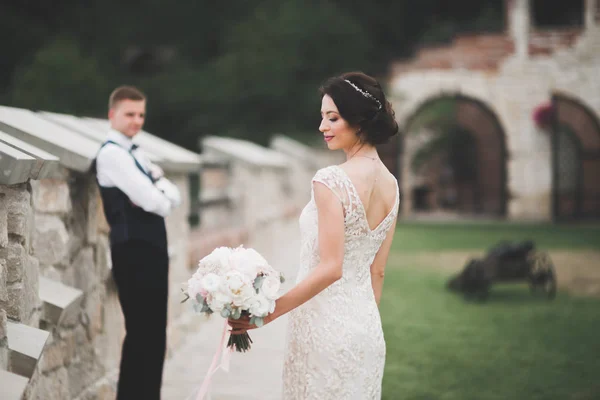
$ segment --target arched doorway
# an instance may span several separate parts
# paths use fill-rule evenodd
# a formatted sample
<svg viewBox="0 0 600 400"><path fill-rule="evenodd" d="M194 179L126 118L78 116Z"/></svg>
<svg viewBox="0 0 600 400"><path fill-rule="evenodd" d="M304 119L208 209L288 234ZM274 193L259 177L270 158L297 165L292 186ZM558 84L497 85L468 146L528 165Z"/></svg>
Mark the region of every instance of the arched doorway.
<svg viewBox="0 0 600 400"><path fill-rule="evenodd" d="M553 212L555 219L560 220L569 219L600 218L600 164L600 123L593 111L575 99L559 94L554 94L552 98L553 108L555 112L552 137L553 159Z"/></svg>
<svg viewBox="0 0 600 400"><path fill-rule="evenodd" d="M410 205L405 212L447 210L459 213L500 217L506 214L507 195L506 190L506 155L505 134L499 120L493 111L481 101L461 94L443 95L428 100L419 107L408 119L404 129L403 142L399 147L404 158L402 176L411 183L404 186L403 199L410 198Z"/></svg>

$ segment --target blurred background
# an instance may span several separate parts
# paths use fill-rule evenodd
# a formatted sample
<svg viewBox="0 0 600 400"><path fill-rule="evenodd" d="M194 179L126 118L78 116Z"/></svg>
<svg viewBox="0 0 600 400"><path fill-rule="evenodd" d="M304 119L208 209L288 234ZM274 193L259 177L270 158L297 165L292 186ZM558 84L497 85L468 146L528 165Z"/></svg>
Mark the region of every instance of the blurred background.
<svg viewBox="0 0 600 400"><path fill-rule="evenodd" d="M571 75L588 70L594 63L587 60L572 66L561 65L560 51L573 47L586 28L596 27L596 2L589 0L476 1L466 0L451 4L441 0L342 3L338 1L315 2L298 0L214 3L183 1L172 7L162 0L127 3L62 1L52 3L31 1L5 2L0 6L0 35L3 53L0 69L0 103L10 106L93 117L106 117L106 96L119 84L132 84L144 89L150 99L146 129L196 152L200 137L215 135L242 138L264 145L278 132L307 143L320 143L317 87L328 77L349 70L361 70L381 80L394 104L403 133L418 132L417 139L398 140L380 150L389 167L403 183L406 211L453 209L503 216L510 212L510 175L506 161L520 148L537 160L545 150L528 139L512 149L508 138L530 128L508 122L526 113L530 123L536 107L554 101L542 121L536 121L537 126L561 131L552 144L555 151L556 176L536 174L536 181L551 179L555 197L552 216L599 214L598 187L590 188L590 168L600 168L597 156L578 166L588 140L598 116L583 108L594 108L595 93L571 91L569 98L554 96L557 89L571 88ZM546 56L543 62L502 66L513 55ZM413 72L431 72L418 83L405 84ZM423 97L423 92L442 79L447 80ZM416 100L430 104L407 111ZM486 87L464 72L473 71ZM529 208L533 199L513 207ZM528 209L517 213L540 217ZM533 169L532 162L514 168ZM562 116L555 125L553 114ZM415 173L404 171L410 165Z"/></svg>
<svg viewBox="0 0 600 400"><path fill-rule="evenodd" d="M107 233L94 181L87 169L106 133L107 97L118 84L136 85L148 95L147 121L139 141L184 194L186 202L167 222L174 249L171 262L170 337L163 398L184 399L208 365L219 326L202 323L179 303L179 286L194 270L197 260L217 246L252 245L294 279L299 243L296 218L310 197L309 179L318 168L343 161L343 155L326 153L319 131L319 84L332 75L357 69L379 78L394 109L401 133L377 150L401 186L400 220L390 256L381 310L387 348L383 398L426 400L600 400L600 312L600 0L407 0L359 2L296 0L217 1L20 1L0 3L0 167L0 283L0 388L13 387L27 399L113 399L122 327L116 294L110 278ZM274 388L268 398L278 399L285 332L284 321L259 331L253 352L214 382L215 399L265 399L264 387ZM11 346L11 337L32 328L31 343L19 350ZM197 365L189 366L189 354L197 354Z"/></svg>
<svg viewBox="0 0 600 400"><path fill-rule="evenodd" d="M165 1L151 0L141 2L60 0L56 2L20 1L3 2L0 9L0 34L3 53L0 68L0 103L19 107L102 117L106 114L106 99L115 86L126 83L142 87L149 97L148 130L195 150L198 136L209 134L234 135L265 144L273 133L282 132L298 134L309 140L308 132L316 134L319 120L318 86L329 76L351 70L360 70L386 80L391 62L412 56L421 46L449 43L457 32L503 32L505 15L502 1L462 0L459 5L451 5L442 0L357 2L284 0L211 2L182 0L175 5ZM564 1L546 1L548 9L554 9ZM557 17L563 13L556 8Z"/></svg>

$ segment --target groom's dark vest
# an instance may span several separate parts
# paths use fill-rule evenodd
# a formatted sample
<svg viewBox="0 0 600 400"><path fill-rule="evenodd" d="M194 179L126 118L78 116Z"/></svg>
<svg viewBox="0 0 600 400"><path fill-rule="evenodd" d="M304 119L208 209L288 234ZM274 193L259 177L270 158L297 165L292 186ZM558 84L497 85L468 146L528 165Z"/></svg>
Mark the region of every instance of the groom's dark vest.
<svg viewBox="0 0 600 400"><path fill-rule="evenodd" d="M132 203L126 194L116 187L105 187L101 186L96 178L100 191L105 215L110 228L110 242L112 246L134 240L138 240L150 243L155 246L166 250L167 246L167 236L164 218L158 215L145 211ZM146 172L133 155L129 149L128 151L134 160L137 167L141 171L154 183L154 180L150 174ZM113 141L107 141L102 145L101 149L109 144L121 146ZM96 171L96 160L93 161L92 170Z"/></svg>

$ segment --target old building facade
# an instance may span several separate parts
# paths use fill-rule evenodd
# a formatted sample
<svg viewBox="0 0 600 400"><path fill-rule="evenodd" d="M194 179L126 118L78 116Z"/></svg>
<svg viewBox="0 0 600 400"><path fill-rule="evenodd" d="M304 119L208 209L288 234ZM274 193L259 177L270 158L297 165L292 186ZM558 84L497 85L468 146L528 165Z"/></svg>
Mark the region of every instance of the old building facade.
<svg viewBox="0 0 600 400"><path fill-rule="evenodd" d="M409 216L421 210L443 209L446 199L454 199L454 211L515 220L541 220L586 219L600 217L600 182L596 177L600 172L600 78L600 2L593 0L570 1L570 14L581 17L565 20L562 26L548 26L543 19L544 2L525 0L505 0L507 26L504 33L457 36L449 46L421 49L414 59L393 64L389 89L402 131L401 139L387 153L396 151L395 163L390 163L401 181L403 198L402 215ZM429 127L420 123L428 110L445 102L451 105L446 108L455 129L469 133L473 150L473 177L452 183L453 170L434 156L426 170L415 171L411 163L420 146L432 135Z"/></svg>

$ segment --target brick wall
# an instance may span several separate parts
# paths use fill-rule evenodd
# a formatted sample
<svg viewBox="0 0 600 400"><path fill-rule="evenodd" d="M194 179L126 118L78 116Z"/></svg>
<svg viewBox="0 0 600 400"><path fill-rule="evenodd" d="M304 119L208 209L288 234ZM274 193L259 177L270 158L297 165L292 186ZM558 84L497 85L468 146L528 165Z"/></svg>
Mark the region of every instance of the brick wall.
<svg viewBox="0 0 600 400"><path fill-rule="evenodd" d="M473 34L471 35L458 35L449 46L420 49L414 58L406 62L397 63L393 65L393 75L417 70L438 69L456 69L461 68L480 71L497 71L502 62L515 53L515 43L509 36L502 34L487 35ZM534 31L529 35L529 55L551 55L560 50L572 47L581 34L581 29L565 29L561 30Z"/></svg>

